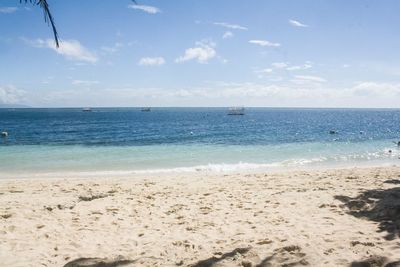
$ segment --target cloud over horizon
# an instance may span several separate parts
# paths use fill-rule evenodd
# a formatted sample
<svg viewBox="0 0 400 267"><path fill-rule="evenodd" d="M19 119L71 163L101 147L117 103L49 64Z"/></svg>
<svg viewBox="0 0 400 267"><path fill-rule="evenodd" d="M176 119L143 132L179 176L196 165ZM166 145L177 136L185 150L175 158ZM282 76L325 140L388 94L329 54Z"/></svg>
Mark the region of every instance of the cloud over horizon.
<svg viewBox="0 0 400 267"><path fill-rule="evenodd" d="M291 81L295 82L293 83L303 84L301 83L312 82L323 83L327 81L327 80L323 78L318 76L304 75L294 75L295 79Z"/></svg>
<svg viewBox="0 0 400 267"><path fill-rule="evenodd" d="M5 86L0 86L0 104L19 104L24 98L26 92L23 90L18 89L14 86L12 85L9 85Z"/></svg>
<svg viewBox="0 0 400 267"><path fill-rule="evenodd" d="M309 107L318 107L322 106L333 107L337 106L348 107L356 107L348 103L358 102L357 107L364 107L370 103L382 103L383 107L389 107L387 103L394 105L400 94L400 83L381 83L368 81L357 83L350 87L334 88L327 86L311 86L307 84L300 86L296 84L283 84L279 85L273 84L245 82L241 83L227 82L217 82L201 87L165 88L147 87L99 88L95 90L80 88L76 90L52 91L40 99L63 106L73 103L77 106L127 106L159 105L161 100L167 106L204 106L201 101L206 101L212 106L221 106L238 105L251 106L294 107L298 106ZM315 79L309 76L304 79L320 81L319 77ZM310 98L314 100L310 106L309 102Z"/></svg>
<svg viewBox="0 0 400 267"><path fill-rule="evenodd" d="M89 86L97 84L99 84L99 81L95 81L83 80L72 80L71 84L74 85L78 85Z"/></svg>

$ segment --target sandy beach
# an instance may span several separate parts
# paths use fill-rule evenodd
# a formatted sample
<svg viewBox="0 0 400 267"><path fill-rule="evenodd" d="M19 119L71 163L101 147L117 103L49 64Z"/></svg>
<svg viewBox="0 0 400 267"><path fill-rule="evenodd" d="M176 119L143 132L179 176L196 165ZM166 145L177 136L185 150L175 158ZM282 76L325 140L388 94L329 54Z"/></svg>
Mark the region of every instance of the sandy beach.
<svg viewBox="0 0 400 267"><path fill-rule="evenodd" d="M241 266L399 266L400 254L399 224L400 212L400 166L375 168L355 168L349 169L246 174L206 174L154 175L122 178L76 179L69 177L62 179L12 179L0 181L0 266L7 266Z"/></svg>

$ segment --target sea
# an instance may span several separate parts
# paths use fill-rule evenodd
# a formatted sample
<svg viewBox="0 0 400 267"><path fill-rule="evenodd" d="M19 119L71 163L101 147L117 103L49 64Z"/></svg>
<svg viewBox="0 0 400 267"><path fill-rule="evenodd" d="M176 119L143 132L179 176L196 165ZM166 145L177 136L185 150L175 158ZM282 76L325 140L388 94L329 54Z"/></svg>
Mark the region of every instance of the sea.
<svg viewBox="0 0 400 267"><path fill-rule="evenodd" d="M244 115L228 116L228 108L155 108L148 112L144 112L139 108L92 108L90 112L85 112L80 108L38 108L0 109L0 131L6 131L8 136L0 137L0 177L23 176L27 177L59 174L84 175L125 175L138 173L193 172L229 172L295 170L299 169L394 165L400 164L400 147L396 146L400 138L400 109L327 109L305 108L246 108Z"/></svg>

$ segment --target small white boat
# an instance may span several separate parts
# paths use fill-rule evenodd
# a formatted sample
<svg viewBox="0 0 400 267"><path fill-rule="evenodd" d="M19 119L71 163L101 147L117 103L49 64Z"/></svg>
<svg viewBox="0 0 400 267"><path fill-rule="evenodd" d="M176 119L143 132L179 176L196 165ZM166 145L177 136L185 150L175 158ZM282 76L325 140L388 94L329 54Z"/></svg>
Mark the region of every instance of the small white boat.
<svg viewBox="0 0 400 267"><path fill-rule="evenodd" d="M82 111L85 112L90 112L93 110L89 107L85 107L87 108L83 108Z"/></svg>
<svg viewBox="0 0 400 267"><path fill-rule="evenodd" d="M150 112L151 110L151 108L149 107L144 107L140 110L143 112Z"/></svg>
<svg viewBox="0 0 400 267"><path fill-rule="evenodd" d="M245 114L245 110L244 107L230 107L228 111L228 115L243 115Z"/></svg>
<svg viewBox="0 0 400 267"><path fill-rule="evenodd" d="M4 131L2 132L1 133L2 138L3 137L7 137L8 136L8 132Z"/></svg>

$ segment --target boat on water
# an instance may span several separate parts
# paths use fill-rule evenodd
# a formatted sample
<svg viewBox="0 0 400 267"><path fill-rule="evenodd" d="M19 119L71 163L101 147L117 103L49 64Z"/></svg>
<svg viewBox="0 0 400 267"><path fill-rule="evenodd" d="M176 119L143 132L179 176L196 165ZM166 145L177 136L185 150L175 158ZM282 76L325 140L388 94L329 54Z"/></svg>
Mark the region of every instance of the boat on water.
<svg viewBox="0 0 400 267"><path fill-rule="evenodd" d="M145 107L140 110L143 112L150 112L151 110L151 108L149 107Z"/></svg>
<svg viewBox="0 0 400 267"><path fill-rule="evenodd" d="M243 115L245 114L245 110L244 107L230 107L228 111L228 115Z"/></svg>
<svg viewBox="0 0 400 267"><path fill-rule="evenodd" d="M90 112L93 110L89 107L85 107L87 108L83 108L82 111L85 112Z"/></svg>

